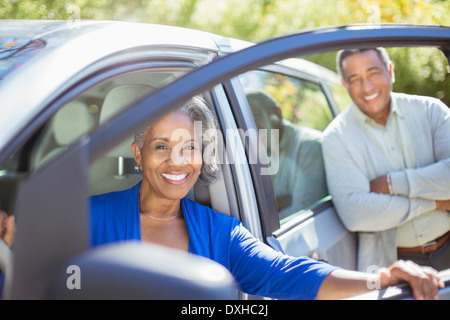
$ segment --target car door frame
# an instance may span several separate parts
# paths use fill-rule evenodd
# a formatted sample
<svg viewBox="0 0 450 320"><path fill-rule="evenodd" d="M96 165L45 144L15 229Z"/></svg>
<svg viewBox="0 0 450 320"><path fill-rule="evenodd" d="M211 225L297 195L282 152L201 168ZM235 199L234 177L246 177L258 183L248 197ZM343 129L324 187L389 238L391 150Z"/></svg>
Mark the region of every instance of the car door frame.
<svg viewBox="0 0 450 320"><path fill-rule="evenodd" d="M448 56L450 51L448 28L423 26L417 27L385 26L382 31L381 27L360 26L326 29L321 31L301 33L270 40L223 57L186 75L169 85L156 91L152 95L145 97L131 108L124 111L120 116L120 121L116 119L104 125L102 135L93 135L89 146L91 158L96 159L111 147L111 142L131 134L132 128L124 128L123 123L131 123L130 127L144 127L151 115L160 116L186 101L192 96L208 90L221 83L225 83L231 79L246 71L264 66L293 56L310 55L326 51L363 46L375 46L396 47L410 45L419 46L439 46ZM137 112L143 116L139 119L135 119L134 115ZM149 104L153 106L152 111L145 107ZM265 231L271 228L264 227ZM337 30L338 34L333 32Z"/></svg>
<svg viewBox="0 0 450 320"><path fill-rule="evenodd" d="M364 46L371 46L399 47L408 45L421 46L438 46L448 58L450 37L447 28L419 27L405 29L405 28L388 26L383 32L378 28L343 28L339 30L339 35L331 35L326 32L299 34L269 41L243 50L217 60L211 64L204 66L156 92L152 96L145 98L134 106L135 110L140 110L145 113L143 105L150 103L155 107L157 116L164 113L181 104L193 95L198 94L220 83L224 83L225 88L229 88L231 79L246 71L258 68L294 55L307 55L319 53L325 51ZM260 201L254 205L258 205L261 224L261 230L264 240L270 242L272 228L270 226L274 216L269 214L270 205L266 206ZM267 191L267 180L256 178L253 173L254 180L252 182L259 199L270 199L273 194ZM233 90L227 89L231 105L240 103L238 94L233 97ZM325 211L332 209L331 203L325 203L320 209ZM291 230L305 221L301 220L291 227ZM170 96L170 91L177 92L177 96ZM234 112L238 113L243 110L235 108ZM303 43L293 47L293 43ZM111 131L110 133L118 135L120 133ZM274 205L273 197L269 202ZM258 169L258 163L253 169ZM277 248L277 243L271 244ZM124 118L128 118L125 111ZM244 218L246 213L241 213ZM246 117L242 113L240 117Z"/></svg>
<svg viewBox="0 0 450 320"><path fill-rule="evenodd" d="M301 211L286 223L281 225L278 217L275 196L270 176L259 174L263 166L259 162L250 164L250 168L261 219L262 240L278 251L295 256L307 256L334 264L349 269L356 269L357 242L355 234L345 229L339 219L329 196L318 201L310 208ZM241 83L238 79L234 78L224 84L237 122L239 127L245 131L257 129ZM327 101L328 107L332 115L335 116L333 101L324 90L322 79L313 76L290 68L278 65L272 65L257 69L285 75L314 83L321 89ZM252 146L245 144L247 154L251 153Z"/></svg>

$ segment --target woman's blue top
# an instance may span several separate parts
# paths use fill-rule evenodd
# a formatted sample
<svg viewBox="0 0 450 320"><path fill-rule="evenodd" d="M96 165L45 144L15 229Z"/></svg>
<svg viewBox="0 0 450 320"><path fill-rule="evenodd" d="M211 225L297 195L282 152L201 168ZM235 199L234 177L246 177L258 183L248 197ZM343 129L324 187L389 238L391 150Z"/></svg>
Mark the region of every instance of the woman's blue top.
<svg viewBox="0 0 450 320"><path fill-rule="evenodd" d="M189 252L211 259L225 266L237 280L241 290L249 294L281 299L315 299L323 279L336 268L325 263L319 262L306 257L294 258L274 250L252 236L248 230L244 228L238 219L216 212L208 207L196 203L184 197L181 202L184 217L189 237ZM139 195L140 183L130 189L91 197L91 245L96 246L107 243L131 240L141 240L139 206Z"/></svg>

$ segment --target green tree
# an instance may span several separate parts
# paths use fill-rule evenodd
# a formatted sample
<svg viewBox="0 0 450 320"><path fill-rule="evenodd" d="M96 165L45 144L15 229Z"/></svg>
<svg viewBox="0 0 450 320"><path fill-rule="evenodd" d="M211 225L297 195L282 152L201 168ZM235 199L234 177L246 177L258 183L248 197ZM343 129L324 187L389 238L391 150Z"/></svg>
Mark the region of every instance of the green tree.
<svg viewBox="0 0 450 320"><path fill-rule="evenodd" d="M0 0L0 19L70 19L74 14L71 8L77 8L80 19L95 19L120 20L164 24L197 29L255 42L293 32L316 27L347 25L351 24L408 23L450 26L450 1L446 0L278 0L118 0L68 0L64 1L46 0ZM421 49L388 49L396 68L397 80L394 90L422 94L438 97L450 105L450 78L444 67L448 63L440 52ZM307 57L307 58L335 71L335 53Z"/></svg>

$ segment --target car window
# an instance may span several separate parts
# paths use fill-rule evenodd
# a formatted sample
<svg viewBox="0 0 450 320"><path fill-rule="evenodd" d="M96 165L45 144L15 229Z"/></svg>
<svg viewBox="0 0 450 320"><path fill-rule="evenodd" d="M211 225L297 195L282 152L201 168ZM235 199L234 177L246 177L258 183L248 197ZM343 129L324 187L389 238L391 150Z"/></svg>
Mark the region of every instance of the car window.
<svg viewBox="0 0 450 320"><path fill-rule="evenodd" d="M155 68L157 69L135 71L115 76L99 82L62 105L45 123L40 130L25 143L4 163L0 165L0 209L11 215L15 211L16 194L22 178L44 165L72 144L105 122L123 109L144 95L174 80L188 70L184 68ZM141 177L134 172L134 161L131 154L131 143L129 139L91 166L90 171L91 194L106 192L111 190L125 188Z"/></svg>
<svg viewBox="0 0 450 320"><path fill-rule="evenodd" d="M330 88L339 111L343 111L345 109L350 105L352 100L344 86L336 83L329 82L328 84Z"/></svg>
<svg viewBox="0 0 450 320"><path fill-rule="evenodd" d="M312 206L328 195L325 179L325 175L321 150L321 136L322 132L332 120L333 116L325 95L318 83L278 73L258 70L246 73L240 76L240 80L243 86L263 144L266 148L267 155L271 162L271 177L273 190L277 200L278 213L281 225Z"/></svg>
<svg viewBox="0 0 450 320"><path fill-rule="evenodd" d="M284 119L298 126L308 127L322 131L329 124L333 117L325 95L319 84L314 82L274 72L256 70L243 74L240 79L246 91L253 90L263 90L273 98L281 109L282 113Z"/></svg>

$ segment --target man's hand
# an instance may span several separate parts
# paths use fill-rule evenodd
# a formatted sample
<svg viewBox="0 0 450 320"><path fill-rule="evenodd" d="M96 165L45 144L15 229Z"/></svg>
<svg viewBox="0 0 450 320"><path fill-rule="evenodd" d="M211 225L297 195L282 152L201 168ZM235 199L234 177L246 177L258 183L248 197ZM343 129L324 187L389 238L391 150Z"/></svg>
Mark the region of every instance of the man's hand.
<svg viewBox="0 0 450 320"><path fill-rule="evenodd" d="M436 200L436 210L445 210L450 211L450 200Z"/></svg>
<svg viewBox="0 0 450 320"><path fill-rule="evenodd" d="M382 176L375 179L370 182L370 191L376 193L390 194L389 193L389 189L387 180L387 176L385 175L386 176Z"/></svg>
<svg viewBox="0 0 450 320"><path fill-rule="evenodd" d="M370 191L375 193L386 194L390 194L389 190L388 181L387 175L385 175L377 178L371 181L370 182ZM436 210L445 210L450 211L450 200L435 200L436 206Z"/></svg>
<svg viewBox="0 0 450 320"><path fill-rule="evenodd" d="M8 216L5 212L0 210L0 238L10 247L11 247L14 241L16 228L15 225L14 216Z"/></svg>
<svg viewBox="0 0 450 320"><path fill-rule="evenodd" d="M420 300L427 300L438 299L438 289L444 287L444 283L440 280L436 271L429 267L422 267L410 261L405 261L399 260L388 268L381 269L380 276L381 286L384 288L404 282L408 282L412 289L414 298Z"/></svg>

